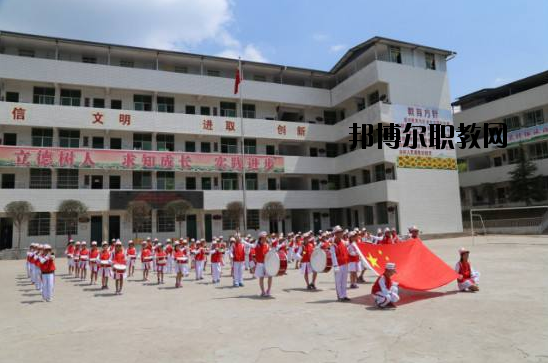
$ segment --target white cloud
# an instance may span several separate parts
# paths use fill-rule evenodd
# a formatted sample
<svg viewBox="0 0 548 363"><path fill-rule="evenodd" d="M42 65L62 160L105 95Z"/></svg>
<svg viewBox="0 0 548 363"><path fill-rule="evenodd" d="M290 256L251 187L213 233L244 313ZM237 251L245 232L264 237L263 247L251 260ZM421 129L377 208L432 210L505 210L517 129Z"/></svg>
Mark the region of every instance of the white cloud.
<svg viewBox="0 0 548 363"><path fill-rule="evenodd" d="M323 42L329 39L329 36L327 34L323 33L314 33L312 36L313 39L318 42Z"/></svg>
<svg viewBox="0 0 548 363"><path fill-rule="evenodd" d="M0 0L0 27L5 30L121 44L164 49L188 50L205 42L210 42L221 48L234 49L243 49L255 57L263 57L253 45L243 45L230 33L229 28L234 21L232 9L233 5L232 0L81 0L77 1L59 0Z"/></svg>
<svg viewBox="0 0 548 363"><path fill-rule="evenodd" d="M346 49L348 47L344 44L338 44L330 46L329 51L334 53L339 52L342 50Z"/></svg>
<svg viewBox="0 0 548 363"><path fill-rule="evenodd" d="M240 57L245 60L261 62L267 62L267 60L261 53L253 44L249 44L243 48L235 48L227 49L217 54L217 55L222 57L238 59Z"/></svg>

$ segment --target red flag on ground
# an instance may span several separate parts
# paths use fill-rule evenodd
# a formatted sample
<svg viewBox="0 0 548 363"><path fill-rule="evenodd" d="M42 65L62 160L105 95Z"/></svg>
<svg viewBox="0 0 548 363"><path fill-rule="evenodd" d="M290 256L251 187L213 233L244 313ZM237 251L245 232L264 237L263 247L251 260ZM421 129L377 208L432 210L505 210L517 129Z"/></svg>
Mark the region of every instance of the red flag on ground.
<svg viewBox="0 0 548 363"><path fill-rule="evenodd" d="M240 72L239 68L236 69L235 79L234 90L234 94L237 94L239 90L239 85L241 81Z"/></svg>
<svg viewBox="0 0 548 363"><path fill-rule="evenodd" d="M396 264L396 273L393 278L402 288L421 291L434 289L447 284L456 279L458 275L453 269L433 253L424 245L420 239L413 239L413 240L395 244L379 245L367 243L357 243L362 256L362 260L378 275L383 274L386 263L391 262Z"/></svg>

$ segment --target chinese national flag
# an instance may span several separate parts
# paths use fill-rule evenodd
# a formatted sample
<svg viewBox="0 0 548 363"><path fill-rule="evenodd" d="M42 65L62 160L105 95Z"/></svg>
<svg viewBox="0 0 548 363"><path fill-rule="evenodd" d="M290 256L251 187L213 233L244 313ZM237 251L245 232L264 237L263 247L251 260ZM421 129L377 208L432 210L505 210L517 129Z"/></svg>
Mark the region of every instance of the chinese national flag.
<svg viewBox="0 0 548 363"><path fill-rule="evenodd" d="M360 242L357 243L363 261L378 275L383 274L386 262L392 262L396 264L396 273L393 278L403 288L413 290L431 290L447 284L456 279L458 275L453 269L433 253L418 238L395 244L380 245Z"/></svg>
<svg viewBox="0 0 548 363"><path fill-rule="evenodd" d="M236 71L235 77L234 90L234 94L238 94L239 88L239 84L241 83L241 79L239 67Z"/></svg>

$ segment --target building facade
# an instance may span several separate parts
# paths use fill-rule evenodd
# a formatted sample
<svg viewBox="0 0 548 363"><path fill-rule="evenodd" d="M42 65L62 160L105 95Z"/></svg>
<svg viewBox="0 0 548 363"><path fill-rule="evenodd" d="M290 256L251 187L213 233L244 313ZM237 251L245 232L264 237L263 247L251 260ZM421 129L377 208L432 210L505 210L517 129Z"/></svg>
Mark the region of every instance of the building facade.
<svg viewBox="0 0 548 363"><path fill-rule="evenodd" d="M70 234L75 239L100 240L152 235L163 238L179 235L178 223L163 209L167 201L186 198L194 207L182 224L181 234L200 238L232 233L235 224L225 215L227 203L242 200L242 168L245 172L248 232L259 230L297 231L326 229L337 224L372 228L394 226L401 230L414 223L426 233L458 232L462 230L457 171L453 168L420 168L402 163L402 155L412 162L415 151L372 147L350 150L350 125L399 123L411 115L452 123L446 62L453 52L377 37L350 49L329 72L246 61L242 63L242 111L234 91L235 60L192 54L5 32L0 32L0 172L2 177L0 212L11 201L28 200L37 212L22 226L23 244L46 240L62 247ZM70 224L56 214L60 201L78 199L87 205L89 217ZM154 206L148 222L136 227L125 211L130 200L145 200ZM276 223L262 220L259 211L267 201L280 201L288 212L286 218ZM0 213L4 249L17 239L16 229L4 213ZM245 141L240 143L243 126Z"/></svg>

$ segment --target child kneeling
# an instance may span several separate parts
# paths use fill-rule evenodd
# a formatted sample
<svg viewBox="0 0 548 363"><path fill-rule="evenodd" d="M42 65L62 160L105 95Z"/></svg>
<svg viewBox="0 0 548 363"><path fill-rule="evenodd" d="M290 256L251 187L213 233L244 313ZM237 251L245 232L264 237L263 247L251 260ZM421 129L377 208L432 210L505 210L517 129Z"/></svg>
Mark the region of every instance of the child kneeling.
<svg viewBox="0 0 548 363"><path fill-rule="evenodd" d="M380 308L395 307L394 303L398 302L400 298L398 294L398 286L397 282L392 281L391 278L396 272L396 268L395 263L387 263L385 267L385 271L382 275L378 277L375 283L372 288L372 294L375 300L375 304Z"/></svg>

